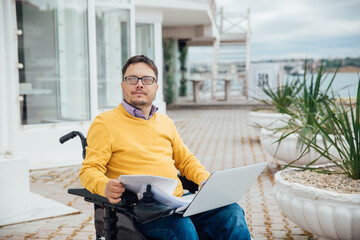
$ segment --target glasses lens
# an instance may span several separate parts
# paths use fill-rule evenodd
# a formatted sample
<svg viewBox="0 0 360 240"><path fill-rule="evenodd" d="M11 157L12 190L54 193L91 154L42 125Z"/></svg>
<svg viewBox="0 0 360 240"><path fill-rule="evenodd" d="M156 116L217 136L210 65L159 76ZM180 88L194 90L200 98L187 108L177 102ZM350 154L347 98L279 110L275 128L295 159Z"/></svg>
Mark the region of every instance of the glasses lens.
<svg viewBox="0 0 360 240"><path fill-rule="evenodd" d="M152 84L153 83L155 79L152 77L143 77L142 80L143 84L148 85Z"/></svg>
<svg viewBox="0 0 360 240"><path fill-rule="evenodd" d="M138 80L138 78L137 77L133 77L129 76L131 77L126 77L125 79L128 84L136 84Z"/></svg>

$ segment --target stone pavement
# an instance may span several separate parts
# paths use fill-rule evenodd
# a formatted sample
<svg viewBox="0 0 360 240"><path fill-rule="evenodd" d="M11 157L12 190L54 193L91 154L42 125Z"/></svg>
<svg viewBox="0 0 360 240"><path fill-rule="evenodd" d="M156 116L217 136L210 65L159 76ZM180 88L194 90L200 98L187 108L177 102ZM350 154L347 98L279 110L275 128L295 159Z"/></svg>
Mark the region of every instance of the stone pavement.
<svg viewBox="0 0 360 240"><path fill-rule="evenodd" d="M274 199L272 188L274 184L274 174L281 168L277 161L265 153L260 144L258 131L247 126L247 110L239 108L232 109L188 110L169 110L168 114L174 121L183 140L191 150L202 162L209 171L232 168L265 161L270 163L264 171L239 202L246 212L246 219L253 239L318 239L297 226L281 213ZM95 239L93 212L93 205L86 202L81 198L67 194L67 189L81 187L78 177L80 166L65 167L31 171L30 175L31 191L80 210L79 214L17 224L4 227L0 227L0 239L75 239L88 240ZM235 185L225 187L237 187Z"/></svg>

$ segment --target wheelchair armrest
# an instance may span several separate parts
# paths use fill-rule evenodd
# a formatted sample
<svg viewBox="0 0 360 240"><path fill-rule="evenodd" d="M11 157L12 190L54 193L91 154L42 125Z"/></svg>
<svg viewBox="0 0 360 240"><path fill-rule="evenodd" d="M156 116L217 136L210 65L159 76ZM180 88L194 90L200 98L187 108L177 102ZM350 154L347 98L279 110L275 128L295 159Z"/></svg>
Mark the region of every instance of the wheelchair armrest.
<svg viewBox="0 0 360 240"><path fill-rule="evenodd" d="M93 203L101 206L108 207L108 206L113 207L128 207L138 201L138 197L134 192L128 191L126 190L122 195L122 199L119 203L115 204L110 203L108 199L105 197L101 196L97 194L94 194L84 188L78 188L74 189L68 189L68 193L71 194L83 197L85 201Z"/></svg>
<svg viewBox="0 0 360 240"><path fill-rule="evenodd" d="M198 189L199 185L195 183L194 182L189 180L185 177L180 175L181 174L178 174L178 178L179 178L183 186L183 189L185 189L189 191L191 193L196 193L194 192L198 191Z"/></svg>

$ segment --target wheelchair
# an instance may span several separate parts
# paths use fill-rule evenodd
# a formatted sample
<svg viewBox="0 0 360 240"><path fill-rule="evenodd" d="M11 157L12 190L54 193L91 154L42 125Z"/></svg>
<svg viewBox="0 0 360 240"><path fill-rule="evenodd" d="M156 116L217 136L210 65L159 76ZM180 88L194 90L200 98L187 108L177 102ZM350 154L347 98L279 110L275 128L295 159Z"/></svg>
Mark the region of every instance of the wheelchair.
<svg viewBox="0 0 360 240"><path fill-rule="evenodd" d="M110 203L107 198L90 192L84 188L68 189L69 194L75 195L83 197L85 201L90 202L94 204L94 213L96 236L96 240L100 240L103 236L105 240L128 239L140 240L146 239L136 228L135 221L142 223L153 221L159 218L169 216L173 214L173 209L168 206L158 203L152 197L151 186L147 184L147 191L143 193L143 198L139 200L136 193L126 190L122 195L122 199L119 203L115 204ZM59 138L60 143L62 144L77 136L80 138L82 147L82 156L85 160L87 143L86 139L80 131L73 131ZM198 189L198 185L182 176L178 175L178 176L182 183L184 189L194 194ZM214 240L202 231L198 231L199 240Z"/></svg>

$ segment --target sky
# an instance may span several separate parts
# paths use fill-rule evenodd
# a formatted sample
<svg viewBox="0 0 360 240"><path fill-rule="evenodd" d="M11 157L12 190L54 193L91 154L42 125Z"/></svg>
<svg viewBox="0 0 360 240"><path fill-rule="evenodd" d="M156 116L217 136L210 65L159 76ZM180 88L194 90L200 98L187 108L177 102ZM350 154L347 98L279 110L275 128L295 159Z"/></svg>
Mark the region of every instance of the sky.
<svg viewBox="0 0 360 240"><path fill-rule="evenodd" d="M252 0L216 0L218 8L223 6L224 12L236 11L243 12L250 8L250 23L251 29L250 52L251 60L255 61L273 59L298 58L315 58L313 59L325 58L360 57L360 0ZM190 58L199 62L211 59L212 53L212 47L200 47L196 48L190 48L189 52Z"/></svg>

